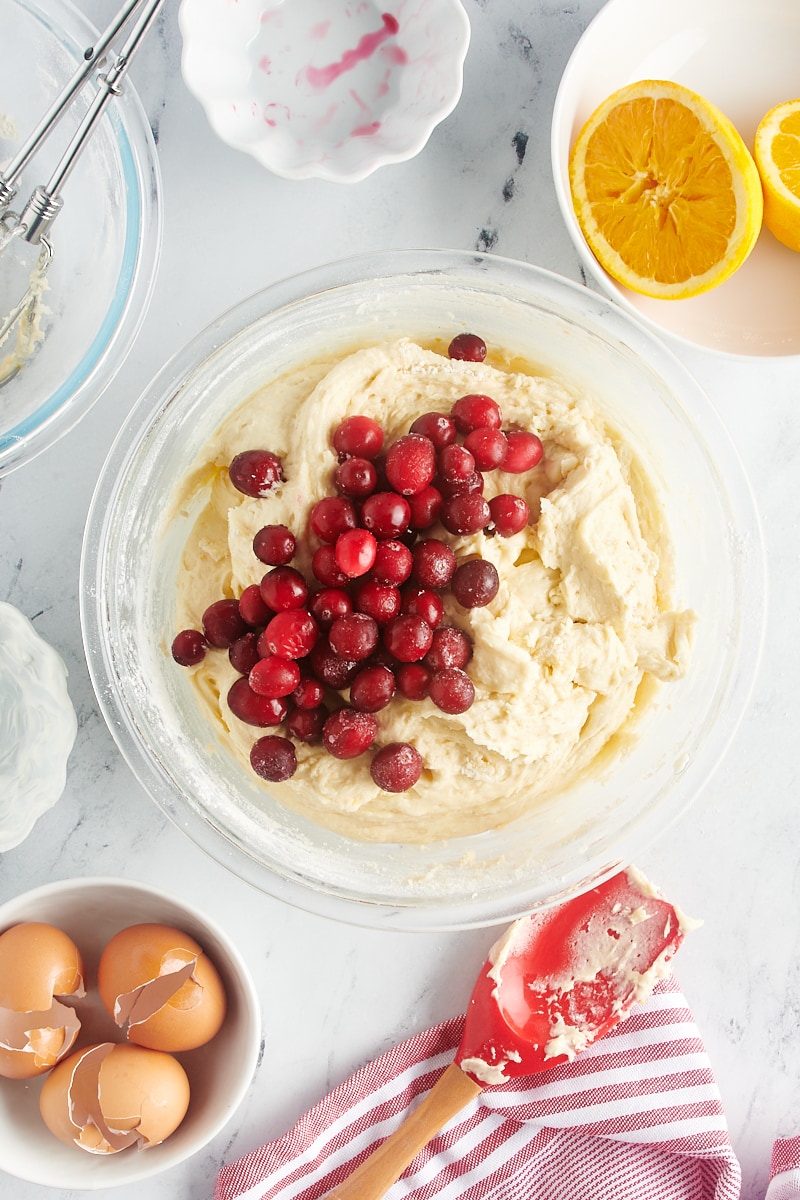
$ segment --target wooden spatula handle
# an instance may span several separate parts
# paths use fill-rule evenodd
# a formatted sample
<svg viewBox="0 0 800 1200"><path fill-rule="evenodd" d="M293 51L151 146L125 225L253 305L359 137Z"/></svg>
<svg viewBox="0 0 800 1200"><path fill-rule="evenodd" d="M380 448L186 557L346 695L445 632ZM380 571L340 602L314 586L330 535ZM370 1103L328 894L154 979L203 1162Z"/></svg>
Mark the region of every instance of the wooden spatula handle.
<svg viewBox="0 0 800 1200"><path fill-rule="evenodd" d="M347 1179L328 1195L327 1200L380 1200L422 1149L446 1123L483 1090L454 1063L449 1066L429 1093L394 1132L376 1147L372 1153Z"/></svg>

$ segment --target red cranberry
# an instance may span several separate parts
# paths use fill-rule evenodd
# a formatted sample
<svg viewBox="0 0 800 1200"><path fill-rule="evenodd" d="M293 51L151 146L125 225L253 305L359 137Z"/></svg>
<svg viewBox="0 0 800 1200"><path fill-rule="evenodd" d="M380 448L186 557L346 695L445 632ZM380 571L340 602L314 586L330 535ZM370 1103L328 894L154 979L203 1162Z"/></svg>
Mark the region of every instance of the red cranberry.
<svg viewBox="0 0 800 1200"><path fill-rule="evenodd" d="M412 529L417 530L427 529L434 524L439 517L441 511L443 500L442 494L438 487L430 484L413 496L409 497L410 515L410 525Z"/></svg>
<svg viewBox="0 0 800 1200"><path fill-rule="evenodd" d="M220 599L207 607L202 616L202 631L208 644L215 647L226 649L236 640L247 632L247 625L240 612L238 601L231 599Z"/></svg>
<svg viewBox="0 0 800 1200"><path fill-rule="evenodd" d="M377 492L366 498L362 506L361 519L364 526L379 540L393 539L407 531L410 517L410 505L406 498L393 492Z"/></svg>
<svg viewBox="0 0 800 1200"><path fill-rule="evenodd" d="M415 662L423 658L431 646L433 629L420 615L401 615L384 627L383 640L385 646L393 656L401 662Z"/></svg>
<svg viewBox="0 0 800 1200"><path fill-rule="evenodd" d="M445 500L457 494L468 493L484 493L485 479L482 472L476 470L464 479L456 480L444 480L439 476L436 485Z"/></svg>
<svg viewBox="0 0 800 1200"><path fill-rule="evenodd" d="M404 698L414 701L423 700L428 694L429 686L432 675L432 671L421 662L399 664L395 672L397 689Z"/></svg>
<svg viewBox="0 0 800 1200"><path fill-rule="evenodd" d="M383 790L394 793L403 792L414 786L421 776L423 765L422 759L416 748L407 743L395 742L384 746L375 754L370 765L370 773L377 786Z"/></svg>
<svg viewBox="0 0 800 1200"><path fill-rule="evenodd" d="M229 660L234 669L241 675L247 675L260 657L258 649L258 638L255 632L250 631L235 641L229 648L228 653Z"/></svg>
<svg viewBox="0 0 800 1200"><path fill-rule="evenodd" d="M378 623L371 617L361 612L354 612L337 618L330 628L328 637L330 646L341 658L354 662L361 662L371 654L377 645L379 637Z"/></svg>
<svg viewBox="0 0 800 1200"><path fill-rule="evenodd" d="M378 583L373 580L366 580L358 586L355 595L355 606L358 611L372 617L379 625L383 625L400 614L402 601L399 589L391 585Z"/></svg>
<svg viewBox="0 0 800 1200"><path fill-rule="evenodd" d="M340 570L351 579L365 575L372 567L375 561L377 544L375 536L366 529L359 528L349 530L338 537L335 544L335 557L336 563Z"/></svg>
<svg viewBox="0 0 800 1200"><path fill-rule="evenodd" d="M311 614L305 609L298 608L279 612L272 618L264 630L259 642L260 649L267 649L269 654L292 660L307 656L319 640L319 630Z"/></svg>
<svg viewBox="0 0 800 1200"><path fill-rule="evenodd" d="M266 525L256 533L253 540L253 549L256 556L261 562L271 566L283 565L289 562L295 554L296 548L296 539L286 525Z"/></svg>
<svg viewBox="0 0 800 1200"><path fill-rule="evenodd" d="M361 666L360 662L343 659L335 652L326 639L320 639L309 656L312 669L316 678L329 687L335 690L341 690L347 687Z"/></svg>
<svg viewBox="0 0 800 1200"><path fill-rule="evenodd" d="M308 606L309 610L321 628L329 629L335 619L352 611L353 603L349 593L342 588L334 587L324 588L310 597Z"/></svg>
<svg viewBox="0 0 800 1200"><path fill-rule="evenodd" d="M382 448L385 435L380 425L370 417L363 415L354 415L344 419L334 431L332 441L334 449L341 455L362 457L370 460L375 458Z"/></svg>
<svg viewBox="0 0 800 1200"><path fill-rule="evenodd" d="M443 602L438 593L431 590L413 585L409 585L403 592L402 601L402 613L409 615L421 616L432 629L436 628L442 619L443 613Z"/></svg>
<svg viewBox="0 0 800 1200"><path fill-rule="evenodd" d="M492 524L499 535L505 537L512 536L520 531L528 524L530 517L529 506L523 498L515 495L505 493L494 497L489 502L489 506Z"/></svg>
<svg viewBox="0 0 800 1200"><path fill-rule="evenodd" d="M418 433L411 433L398 438L387 451L386 464L386 473L388 481L395 491L405 496L413 495L419 492L431 482L436 471L436 449L430 439Z"/></svg>
<svg viewBox="0 0 800 1200"><path fill-rule="evenodd" d="M348 759L356 757L368 749L373 744L377 731L377 722L372 714L360 711L345 705L330 715L324 723L322 738L325 749L333 756L339 759Z"/></svg>
<svg viewBox="0 0 800 1200"><path fill-rule="evenodd" d="M259 586L262 598L267 606L275 613L303 607L308 597L308 586L304 577L298 570L289 566L278 566L269 571L262 579Z"/></svg>
<svg viewBox="0 0 800 1200"><path fill-rule="evenodd" d="M438 460L439 475L445 482L462 482L469 478L475 471L475 461L471 453L461 445L455 443L446 447L439 453Z"/></svg>
<svg viewBox="0 0 800 1200"><path fill-rule="evenodd" d="M461 606L467 608L484 607L493 600L499 590L499 576L493 564L483 559L471 559L458 566L451 581L451 590L454 597Z"/></svg>
<svg viewBox="0 0 800 1200"><path fill-rule="evenodd" d="M251 497L264 497L284 478L281 459L271 452L264 450L248 450L236 455L229 465L229 475L232 483L242 493Z"/></svg>
<svg viewBox="0 0 800 1200"><path fill-rule="evenodd" d="M411 550L402 542L396 539L388 539L378 543L376 549L376 556L371 571L371 578L377 582L384 584L399 585L405 582L410 575L412 564L412 557Z"/></svg>
<svg viewBox="0 0 800 1200"><path fill-rule="evenodd" d="M444 503L441 515L441 522L451 534L463 536L473 534L485 528L490 523L491 517L489 505L482 495L477 493L459 493L447 499Z"/></svg>
<svg viewBox="0 0 800 1200"><path fill-rule="evenodd" d="M263 696L254 692L246 678L241 677L233 683L227 694L227 702L231 711L237 718L250 725L261 727L278 726L285 718L288 711L288 705L285 699Z"/></svg>
<svg viewBox="0 0 800 1200"><path fill-rule="evenodd" d="M485 341L477 335L469 333L462 333L454 337L448 346L448 356L452 359L475 362L483 362L486 356L487 350Z"/></svg>
<svg viewBox="0 0 800 1200"><path fill-rule="evenodd" d="M262 597L259 585L253 584L246 587L239 598L239 610L242 617L249 626L254 627L265 625L272 614Z"/></svg>
<svg viewBox="0 0 800 1200"><path fill-rule="evenodd" d="M411 432L423 435L431 441L437 451L456 440L456 428L455 423L451 416L438 412L428 412L415 419L410 428Z"/></svg>
<svg viewBox="0 0 800 1200"><path fill-rule="evenodd" d="M508 443L505 434L498 429L486 427L479 427L468 433L464 440L463 445L473 456L477 469L485 471L497 468L503 461L508 449Z"/></svg>
<svg viewBox="0 0 800 1200"><path fill-rule="evenodd" d="M330 544L335 543L338 537L348 530L357 528L358 523L357 512L351 500L344 496L328 496L317 502L311 510L309 521L311 529L321 541Z"/></svg>
<svg viewBox="0 0 800 1200"><path fill-rule="evenodd" d="M474 703L475 691L473 682L463 670L456 668L444 668L433 673L430 683L429 695L434 704L443 712L454 715L465 711Z"/></svg>
<svg viewBox="0 0 800 1200"><path fill-rule="evenodd" d="M304 709L299 707L290 712L286 720L286 728L298 741L308 744L318 743L321 739L324 723L327 718L327 712L324 708Z"/></svg>
<svg viewBox="0 0 800 1200"><path fill-rule="evenodd" d="M208 644L205 637L198 629L186 629L179 632L173 640L171 650L173 658L179 665L188 667L196 665L204 659Z"/></svg>
<svg viewBox="0 0 800 1200"><path fill-rule="evenodd" d="M312 710L320 707L324 699L324 687L316 678L303 678L290 696L297 709Z"/></svg>
<svg viewBox="0 0 800 1200"><path fill-rule="evenodd" d="M424 659L424 665L435 671L447 668L465 668L472 655L472 645L469 637L464 631L452 626L442 626L434 630L431 647Z"/></svg>
<svg viewBox="0 0 800 1200"><path fill-rule="evenodd" d="M447 587L455 570L457 562L455 554L450 546L438 539L432 538L419 541L413 549L413 567L412 574L415 581L425 588L441 589Z"/></svg>
<svg viewBox="0 0 800 1200"><path fill-rule="evenodd" d="M326 588L341 588L349 583L349 577L341 570L336 562L334 545L325 543L314 552L311 563L312 571L317 580Z"/></svg>
<svg viewBox="0 0 800 1200"><path fill-rule="evenodd" d="M377 474L374 464L367 459L358 457L345 458L337 468L334 475L334 483L338 491L348 498L362 498L372 493L375 489L377 482Z"/></svg>
<svg viewBox="0 0 800 1200"><path fill-rule="evenodd" d="M388 705L395 693L396 687L395 676L389 668L379 664L367 666L353 678L350 688L350 704L359 711L376 712Z"/></svg>
<svg viewBox="0 0 800 1200"><path fill-rule="evenodd" d="M290 659L285 659L277 655L272 655L257 662L249 673L248 681L253 691L262 696L276 698L290 695L300 682L300 670L296 662Z"/></svg>
<svg viewBox="0 0 800 1200"><path fill-rule="evenodd" d="M521 473L531 469L537 465L542 458L543 450L542 443L538 436L530 432L522 430L513 430L505 432L508 446L505 456L501 465L502 470L512 473Z"/></svg>
<svg viewBox="0 0 800 1200"><path fill-rule="evenodd" d="M295 748L290 739L279 735L265 735L254 742L250 752L250 763L255 773L269 782L281 782L291 777L296 772L297 764Z"/></svg>
<svg viewBox="0 0 800 1200"><path fill-rule="evenodd" d="M458 431L463 434L467 434L475 429L484 427L499 429L502 423L502 413L498 404L490 397L483 394L478 393L462 396L452 407L451 412Z"/></svg>

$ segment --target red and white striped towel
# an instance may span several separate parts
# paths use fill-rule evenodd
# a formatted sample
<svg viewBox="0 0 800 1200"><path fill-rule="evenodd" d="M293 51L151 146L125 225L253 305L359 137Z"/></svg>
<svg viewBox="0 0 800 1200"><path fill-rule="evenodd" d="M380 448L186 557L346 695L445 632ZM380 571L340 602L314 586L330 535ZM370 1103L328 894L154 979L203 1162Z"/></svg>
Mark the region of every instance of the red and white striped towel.
<svg viewBox="0 0 800 1200"><path fill-rule="evenodd" d="M636 1008L624 1022L571 1063L553 1067L545 1073L487 1089L444 1128L387 1194L390 1200L714 1200L738 1200L741 1171L730 1142L721 1101L700 1035L677 983L670 978L658 984L646 1005ZM452 1059L461 1037L463 1018L456 1018L409 1039L361 1069L307 1113L287 1134L223 1168L217 1182L214 1200L320 1200L398 1125L409 1108L429 1090ZM770 1200L800 1200L800 1141L780 1144L784 1155L774 1163Z"/></svg>

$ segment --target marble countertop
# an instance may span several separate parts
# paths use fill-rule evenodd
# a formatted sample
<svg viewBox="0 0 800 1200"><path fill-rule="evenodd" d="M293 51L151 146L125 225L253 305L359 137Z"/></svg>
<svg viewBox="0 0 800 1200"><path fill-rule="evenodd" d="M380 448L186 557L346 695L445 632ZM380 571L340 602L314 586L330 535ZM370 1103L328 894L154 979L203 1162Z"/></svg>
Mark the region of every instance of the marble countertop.
<svg viewBox="0 0 800 1200"><path fill-rule="evenodd" d="M97 707L83 654L78 605L80 546L93 484L125 414L161 363L222 310L279 277L356 252L410 246L476 248L535 263L581 282L581 268L558 213L548 158L550 114L562 67L601 0L465 0L473 31L462 101L415 160L383 169L358 185L283 181L218 141L180 78L176 3L172 0L132 71L160 147L165 213L163 257L154 300L136 345L114 383L82 423L47 452L0 482L0 597L22 610L65 659L79 726L65 793L22 845L0 857L0 902L54 878L108 873L163 885L187 902L208 909L247 955L262 999L265 1051L247 1100L230 1125L203 1153L146 1184L149 1200L210 1197L217 1167L281 1132L352 1070L411 1033L461 1011L494 932L408 934L339 926L260 894L209 859L160 813L123 761ZM751 705L724 762L689 812L637 863L668 895L705 923L681 951L677 974L710 1052L743 1171L745 1200L764 1195L773 1138L800 1132L800 938L796 743L800 721L797 526L800 500L792 464L800 447L800 359L735 362L684 349L678 351L714 400L749 470L763 520L771 579L765 655ZM0 1172L0 1193L21 1200L73 1195L12 1180ZM109 17L110 0L93 0L84 7L99 25ZM123 1187L96 1195L139 1200L141 1188Z"/></svg>

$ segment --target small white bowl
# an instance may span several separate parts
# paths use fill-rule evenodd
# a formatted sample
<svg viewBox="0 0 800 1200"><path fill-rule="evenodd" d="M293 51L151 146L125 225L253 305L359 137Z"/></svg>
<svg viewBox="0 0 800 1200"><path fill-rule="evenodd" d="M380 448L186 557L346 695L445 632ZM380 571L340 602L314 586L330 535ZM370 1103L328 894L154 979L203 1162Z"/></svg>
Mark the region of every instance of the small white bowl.
<svg viewBox="0 0 800 1200"><path fill-rule="evenodd" d="M618 284L600 266L585 241L573 210L568 173L569 151L579 131L600 102L617 89L636 80L658 78L679 82L712 101L736 126L751 150L756 126L772 105L800 94L796 52L800 39L800 8L795 0L671 0L667 16L659 0L609 0L584 32L567 63L555 100L551 134L552 167L558 202L569 233L590 276L623 307L654 329L684 344L734 356L786 356L800 353L800 255L781 245L765 227L750 257L730 279L708 293L685 300L665 301L638 295Z"/></svg>
<svg viewBox="0 0 800 1200"><path fill-rule="evenodd" d="M0 906L0 932L24 921L43 921L59 927L73 939L85 958L88 997L76 1003L83 1025L77 1046L114 1039L96 987L97 965L104 945L119 929L145 921L173 925L195 938L216 965L225 986L228 1005L223 1027L207 1045L177 1056L189 1076L191 1096L188 1112L179 1128L162 1143L146 1150L131 1148L112 1155L95 1155L58 1141L46 1127L39 1113L39 1095L44 1077L28 1081L0 1078L0 1143L3 1147L1 1170L17 1178L67 1191L94 1190L135 1183L167 1170L201 1150L229 1121L247 1093L255 1070L261 1043L260 1003L247 967L229 937L206 917L167 894L141 883L111 878L96 877L63 880L39 887Z"/></svg>
<svg viewBox="0 0 800 1200"><path fill-rule="evenodd" d="M182 68L185 83L203 106L213 129L224 142L249 153L278 176L356 182L382 165L411 158L423 148L435 126L452 111L460 97L464 62L471 33L468 18L459 0L394 0L390 14L372 0L356 5L329 4L329 0L242 0L234 6L224 0L181 0L180 25L184 41Z"/></svg>

